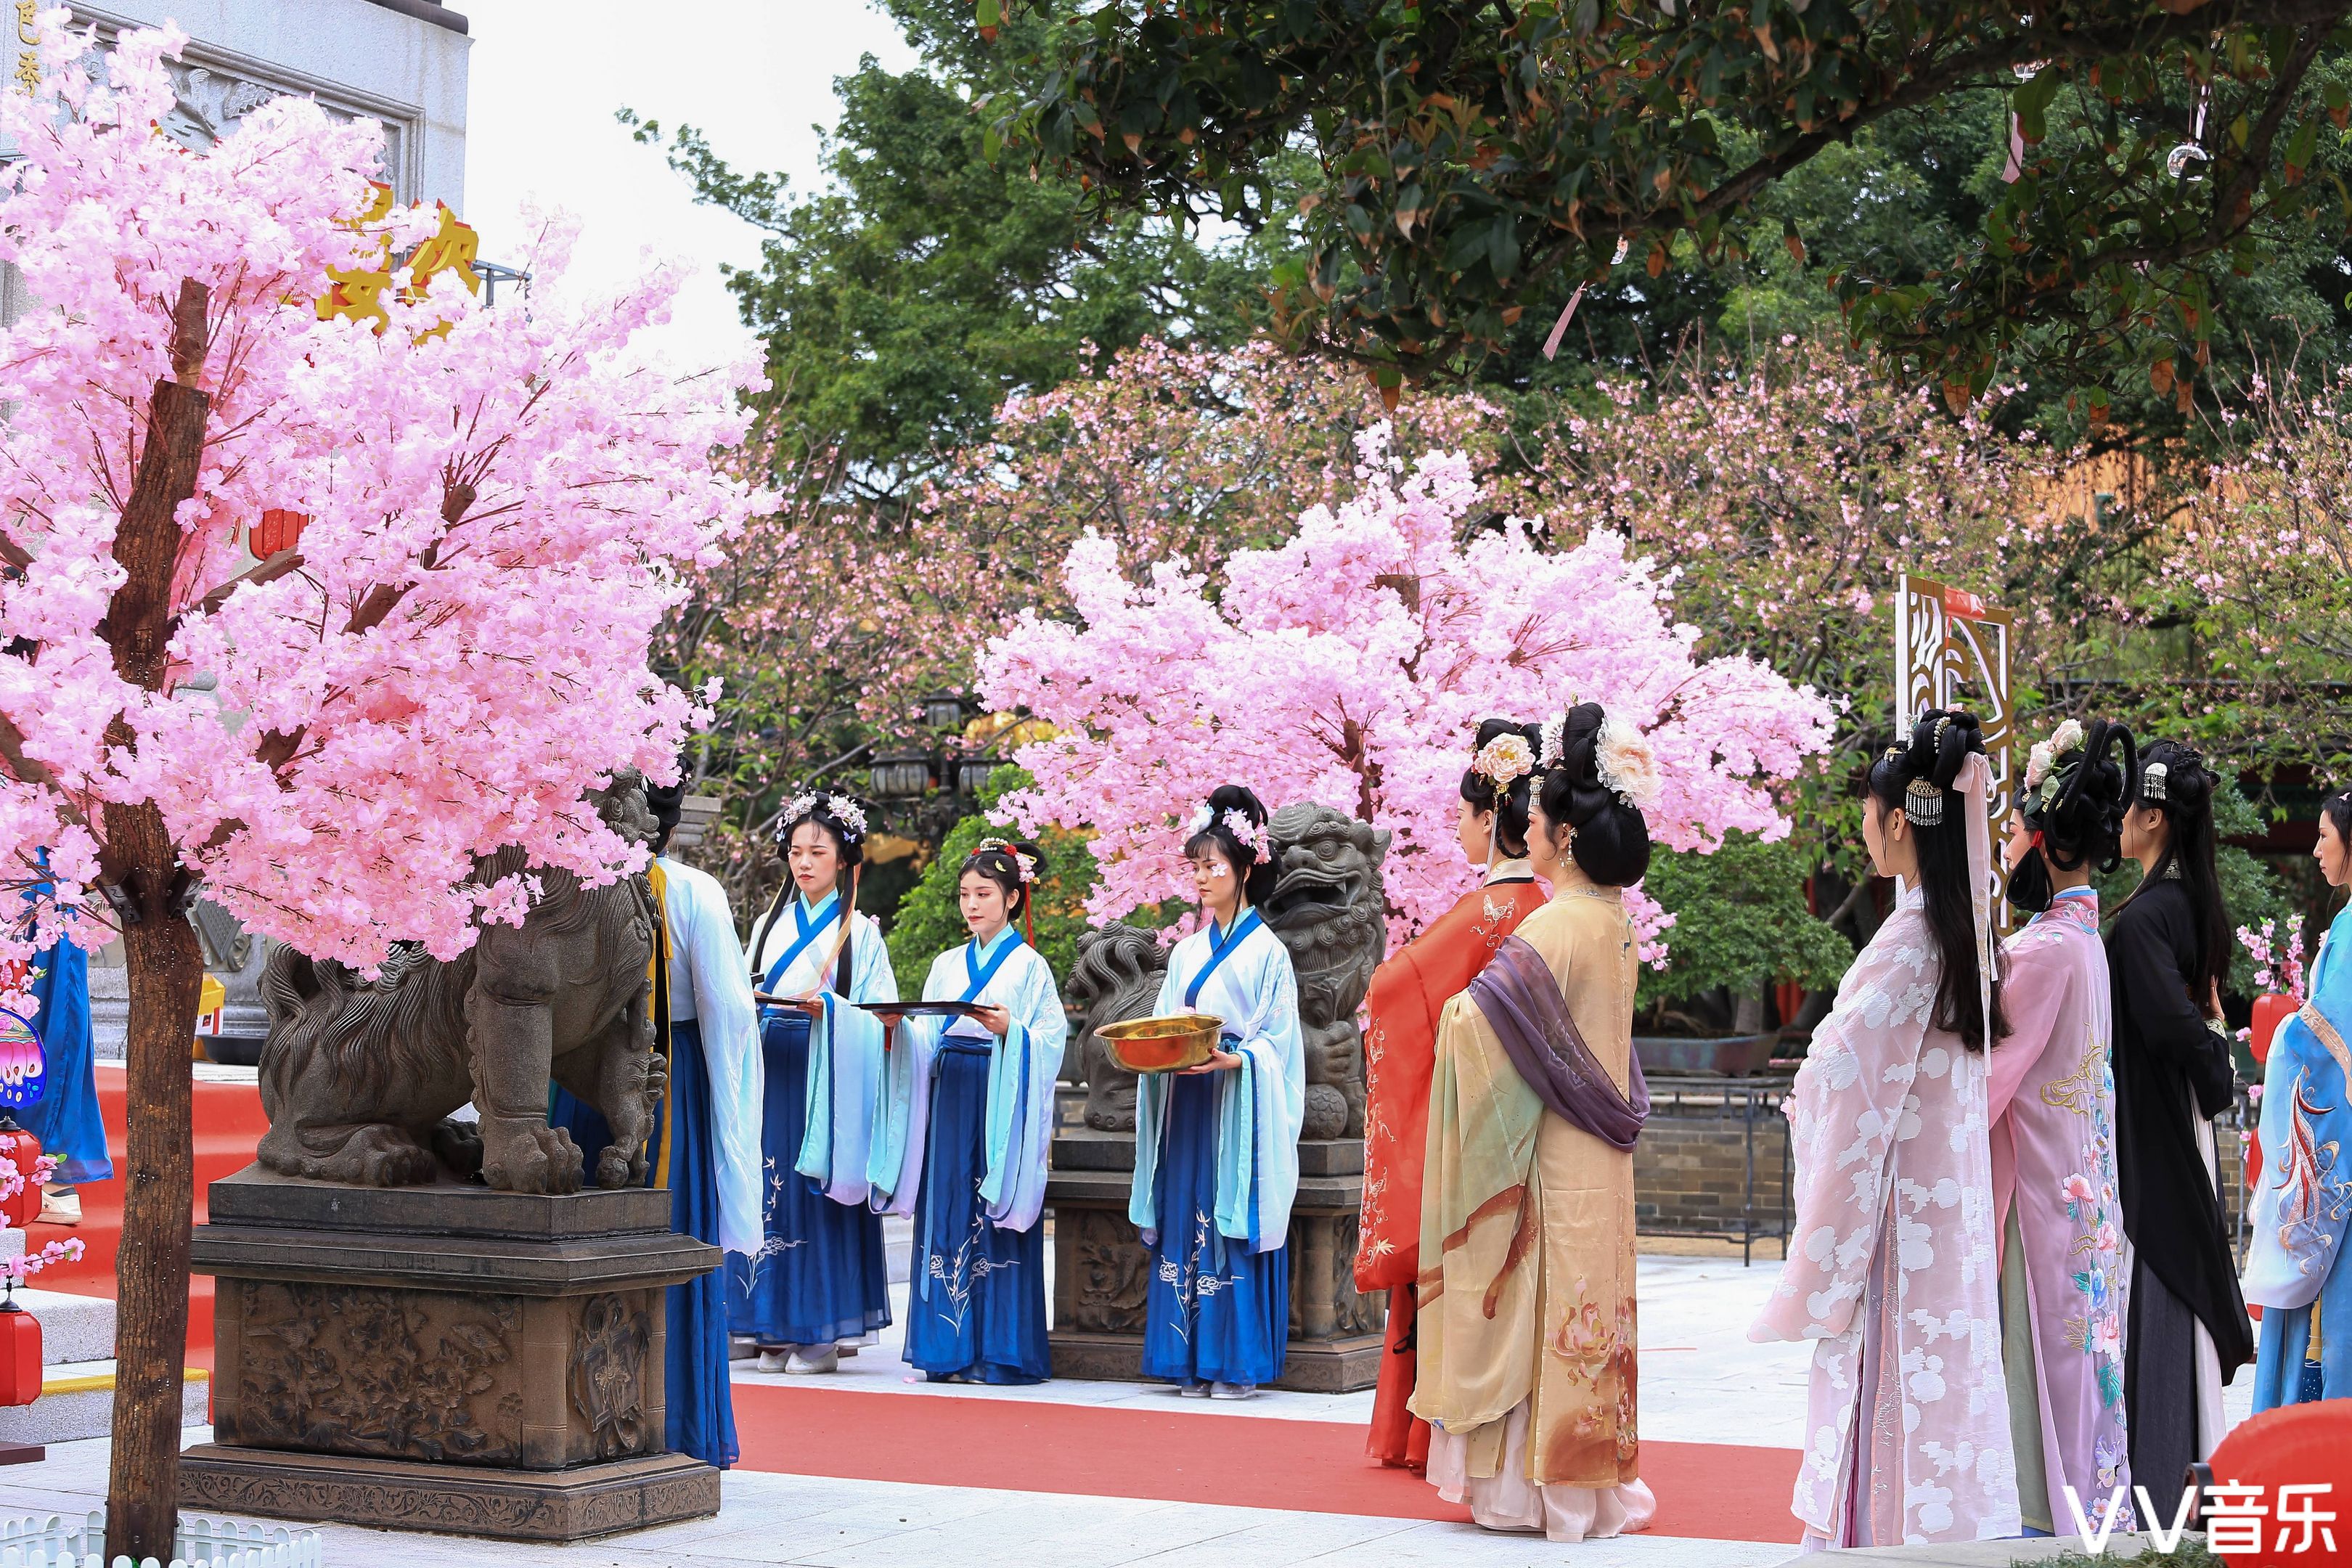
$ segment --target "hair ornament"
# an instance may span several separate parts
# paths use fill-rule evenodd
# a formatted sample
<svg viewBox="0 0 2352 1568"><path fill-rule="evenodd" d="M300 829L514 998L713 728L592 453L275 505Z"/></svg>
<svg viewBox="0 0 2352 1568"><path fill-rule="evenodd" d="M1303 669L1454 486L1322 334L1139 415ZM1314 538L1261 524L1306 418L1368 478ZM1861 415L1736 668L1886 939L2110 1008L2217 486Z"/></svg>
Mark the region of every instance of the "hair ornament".
<svg viewBox="0 0 2352 1568"><path fill-rule="evenodd" d="M1564 754L1563 734L1567 713L1562 710L1545 721L1539 730L1540 746L1536 764L1537 769L1547 770L1561 763Z"/></svg>
<svg viewBox="0 0 2352 1568"><path fill-rule="evenodd" d="M1945 791L1926 777L1913 777L1906 786L1904 808L1906 817L1914 826L1931 827L1939 826L1943 821Z"/></svg>
<svg viewBox="0 0 2352 1568"><path fill-rule="evenodd" d="M1270 839L1265 825L1252 823L1244 813L1237 809L1230 809L1223 814L1223 824L1235 839L1253 851L1255 863L1265 864L1270 861Z"/></svg>
<svg viewBox="0 0 2352 1568"><path fill-rule="evenodd" d="M1014 862L1019 880L1024 884L1035 881L1037 862L1034 857L1023 851L1013 841L992 837L981 839L972 854L978 855L994 852L1003 853Z"/></svg>
<svg viewBox="0 0 2352 1568"><path fill-rule="evenodd" d="M812 819L821 811L841 828L845 838L851 841L862 841L867 834L867 820L862 808L852 796L826 792L808 792L792 798L785 806L779 839L787 839L793 829L804 821Z"/></svg>
<svg viewBox="0 0 2352 1568"><path fill-rule="evenodd" d="M2040 787L2066 756L2083 746L2085 739L2084 729L2079 721L2070 718L2063 722L2048 740L2037 743L2031 749L2024 782L2029 791Z"/></svg>
<svg viewBox="0 0 2352 1568"><path fill-rule="evenodd" d="M1472 771L1486 780L1498 795L1507 791L1517 780L1533 773L1537 757L1521 734L1507 732L1496 737L1479 749L1473 761Z"/></svg>
<svg viewBox="0 0 2352 1568"><path fill-rule="evenodd" d="M1212 808L1205 802L1196 811L1187 824L1187 835L1194 835L1208 830L1213 823L1214 816Z"/></svg>
<svg viewBox="0 0 2352 1568"><path fill-rule="evenodd" d="M1662 795L1663 783L1654 749L1648 738L1633 723L1605 713L1596 738L1595 763L1599 782L1628 805L1646 814L1656 809Z"/></svg>
<svg viewBox="0 0 2352 1568"><path fill-rule="evenodd" d="M2166 802L2168 784L2168 768L2165 763L2153 763L2146 765L2142 770L2140 794L2143 801Z"/></svg>

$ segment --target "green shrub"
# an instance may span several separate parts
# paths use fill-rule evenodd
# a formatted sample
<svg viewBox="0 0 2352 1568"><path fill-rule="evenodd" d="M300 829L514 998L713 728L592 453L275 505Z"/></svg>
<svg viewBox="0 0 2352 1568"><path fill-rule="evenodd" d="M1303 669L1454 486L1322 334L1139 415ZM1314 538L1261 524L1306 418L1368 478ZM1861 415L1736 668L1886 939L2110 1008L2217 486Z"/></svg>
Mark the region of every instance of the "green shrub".
<svg viewBox="0 0 2352 1568"><path fill-rule="evenodd" d="M1024 770L1008 765L996 768L980 795L981 812L960 820L950 831L918 883L900 902L887 941L893 967L905 995L918 992L936 955L966 941L970 935L957 906L957 879L961 865L983 837L1011 837L1011 829L988 822L986 815L1003 795L1033 783ZM1095 882L1094 860L1082 836L1048 829L1041 843L1046 860L1032 890L1034 900L1034 941L1059 981L1066 978L1076 957L1077 935L1087 927L1082 905Z"/></svg>
<svg viewBox="0 0 2352 1568"><path fill-rule="evenodd" d="M1665 970L1643 970L1638 997L1643 1005L1685 1001L1719 989L1736 997L1759 994L1768 985L1789 980L1817 990L1834 986L1855 955L1851 942L1807 910L1802 883L1811 868L1808 854L1788 840L1767 844L1748 835L1732 834L1715 853L1659 851L1654 856L1643 889L1676 918L1665 935L1669 959Z"/></svg>

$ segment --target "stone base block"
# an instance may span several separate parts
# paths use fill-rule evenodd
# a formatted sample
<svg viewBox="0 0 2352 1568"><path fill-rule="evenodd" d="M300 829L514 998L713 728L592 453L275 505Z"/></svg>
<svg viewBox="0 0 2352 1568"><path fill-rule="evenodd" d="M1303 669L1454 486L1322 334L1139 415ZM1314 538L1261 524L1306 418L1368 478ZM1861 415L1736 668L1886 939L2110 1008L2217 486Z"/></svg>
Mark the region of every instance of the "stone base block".
<svg viewBox="0 0 2352 1568"><path fill-rule="evenodd" d="M209 1444L188 1449L181 1458L180 1503L239 1515L551 1542L570 1542L713 1515L720 1506L720 1472L687 1456L667 1453L542 1472L291 1452Z"/></svg>

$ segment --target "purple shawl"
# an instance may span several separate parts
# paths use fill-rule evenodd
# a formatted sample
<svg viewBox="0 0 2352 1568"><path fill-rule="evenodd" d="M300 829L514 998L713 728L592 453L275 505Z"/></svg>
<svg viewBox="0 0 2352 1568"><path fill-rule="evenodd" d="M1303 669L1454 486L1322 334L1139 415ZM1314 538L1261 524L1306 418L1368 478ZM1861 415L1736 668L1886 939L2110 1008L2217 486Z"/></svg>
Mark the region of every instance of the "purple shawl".
<svg viewBox="0 0 2352 1568"><path fill-rule="evenodd" d="M1495 1032L1517 1071L1547 1108L1621 1152L1632 1150L1649 1112L1650 1099L1637 1053L1628 1052L1630 1100L1619 1090L1581 1037L1565 1004L1559 985L1541 954L1522 937L1507 937L1486 969L1469 984L1468 994Z"/></svg>

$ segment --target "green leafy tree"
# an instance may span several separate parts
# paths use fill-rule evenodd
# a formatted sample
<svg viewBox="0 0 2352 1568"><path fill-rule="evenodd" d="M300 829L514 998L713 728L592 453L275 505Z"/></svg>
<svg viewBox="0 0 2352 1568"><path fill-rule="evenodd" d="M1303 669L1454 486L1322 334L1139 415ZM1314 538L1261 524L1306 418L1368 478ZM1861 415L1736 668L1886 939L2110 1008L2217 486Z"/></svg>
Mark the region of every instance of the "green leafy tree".
<svg viewBox="0 0 2352 1568"><path fill-rule="evenodd" d="M700 200L731 212L765 232L758 268L725 269L746 321L767 341L772 399L805 444L845 454L845 481L864 494L898 497L949 449L984 432L1007 394L1050 388L1086 371L1085 346L1118 349L1150 335L1174 341L1238 342L1247 335L1245 257L1215 250L1168 218L1131 214L1096 223L1077 175L1044 176L982 156L986 128L970 101L1000 87L1005 59L971 37L968 8L948 0L892 0L888 6L920 53L916 68L895 75L869 57L836 84L840 118L824 144L828 189L797 194L781 174L739 171L694 128L621 114L640 142L662 146Z"/></svg>
<svg viewBox="0 0 2352 1568"><path fill-rule="evenodd" d="M937 955L970 939L957 902L960 868L983 837L1012 833L988 820L998 798L1010 790L1034 787L1034 779L1023 769L1006 765L994 770L981 795L981 812L960 820L946 837L918 885L901 902L887 937L893 969L908 994L920 986ZM1059 979L1066 978L1076 960L1078 936L1087 926L1082 903L1095 883L1094 861L1081 836L1048 829L1039 847L1045 851L1045 863L1033 886L1034 944Z"/></svg>
<svg viewBox="0 0 2352 1568"><path fill-rule="evenodd" d="M1760 1001L1766 987L1785 981L1821 990L1834 986L1855 955L1852 942L1808 910L1802 886L1811 868L1809 849L1790 841L1769 843L1736 832L1714 853L1655 853L1643 887L1675 918L1667 936L1669 961L1663 971L1643 970L1636 1005L1651 1006L1656 1022L1678 1016L1686 1024L1760 1027ZM1674 1005L1705 1002L1726 1016L1696 1018Z"/></svg>
<svg viewBox="0 0 2352 1568"><path fill-rule="evenodd" d="M1014 18L1002 43L1025 67L1018 89L998 98L989 153L1090 181L1106 211L1212 213L1247 226L1281 220L1275 159L1311 149L1319 177L1301 199L1300 254L1278 271L1272 322L1287 340L1366 361L1389 385L1502 351L1546 325L1520 318L1554 279L1605 282L1619 244L1654 281L1685 244L1709 263L1754 254L1759 198L1824 154L1905 116L2014 115L2021 158L1974 223L1870 255L1833 277L1848 321L1961 404L2020 366L2081 387L2095 408L2135 384L2187 401L2208 364L2224 280L2273 267L2317 223L2340 233L2350 197L2321 172L2347 111L2345 0L2053 0L2024 12L2006 0L1115 0L1102 4L981 0L983 30L1002 8ZM1790 216L1779 240L1801 261L1808 242Z"/></svg>

